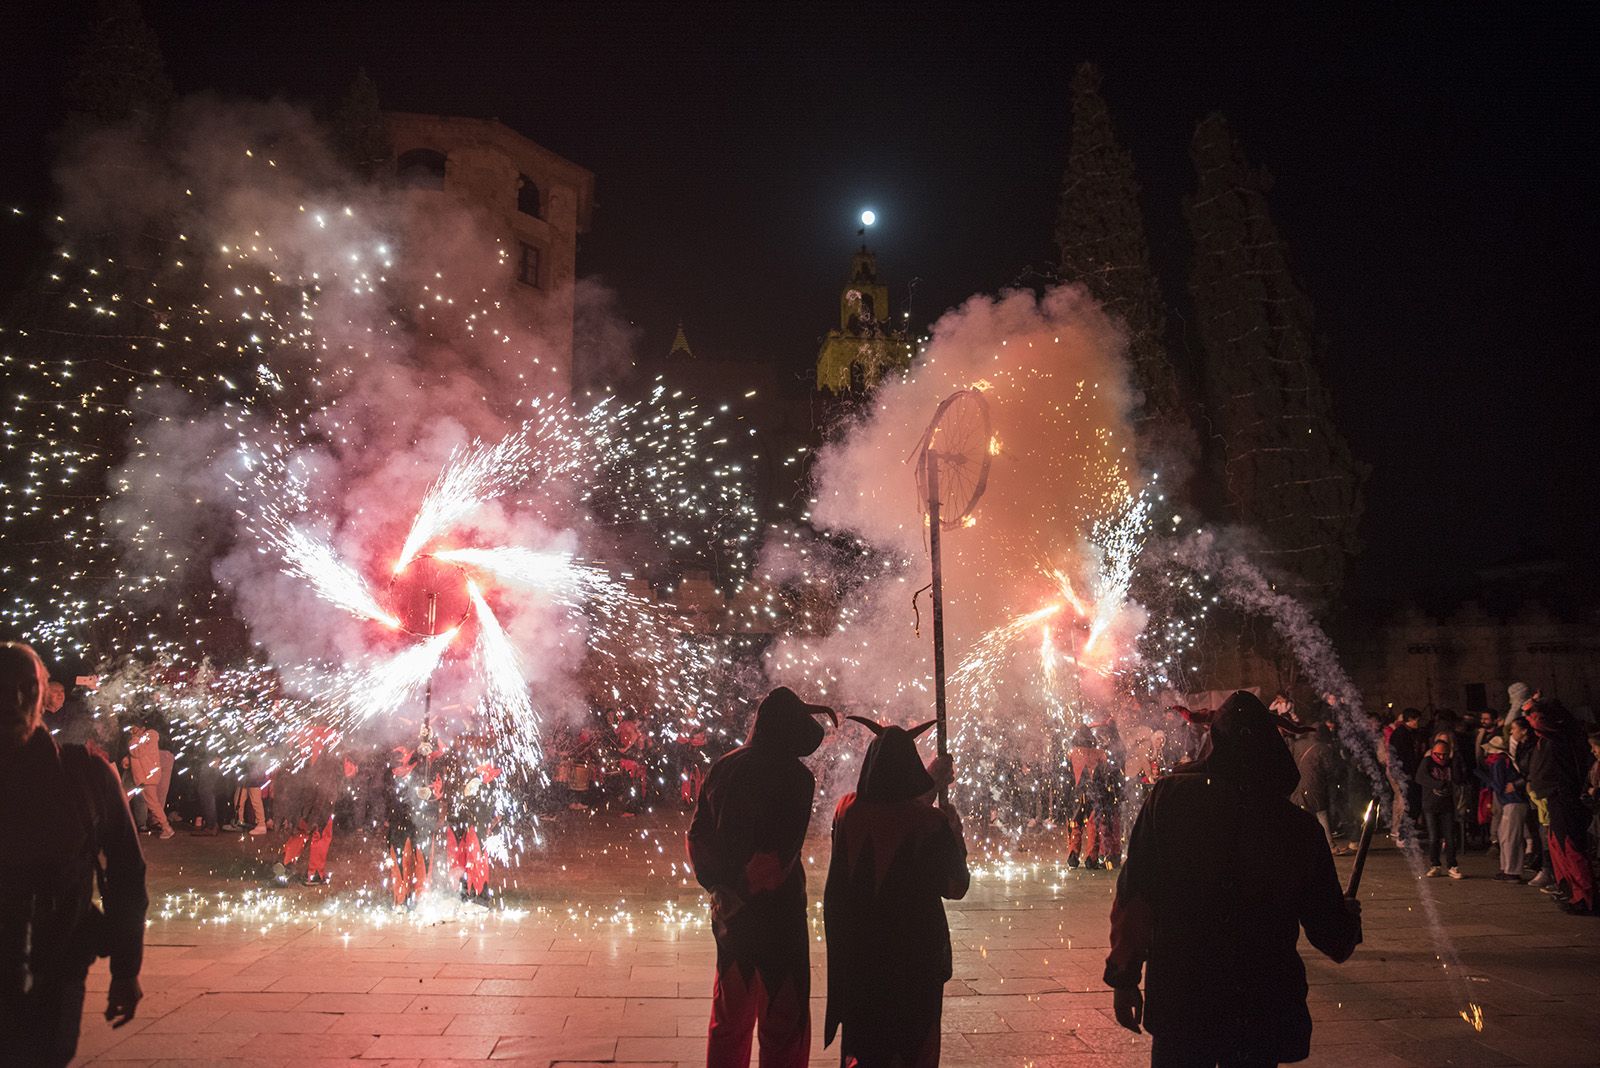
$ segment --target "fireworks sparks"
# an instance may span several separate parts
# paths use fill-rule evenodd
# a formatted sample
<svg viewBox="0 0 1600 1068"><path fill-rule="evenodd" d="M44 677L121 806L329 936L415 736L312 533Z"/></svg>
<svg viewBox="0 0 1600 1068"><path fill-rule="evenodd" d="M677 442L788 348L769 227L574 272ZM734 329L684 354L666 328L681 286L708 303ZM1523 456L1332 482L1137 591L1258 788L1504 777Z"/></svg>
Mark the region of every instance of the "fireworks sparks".
<svg viewBox="0 0 1600 1068"><path fill-rule="evenodd" d="M465 567L492 575L501 580L541 591L565 604L575 604L585 588L593 589L607 581L602 569L575 563L572 553L559 550L535 550L517 546L495 548L467 548L442 550L433 554L436 558L460 564Z"/></svg>
<svg viewBox="0 0 1600 1068"><path fill-rule="evenodd" d="M484 717L492 725L501 750L515 755L521 767L537 768L543 763L538 718L530 699L527 680L516 652L476 583L469 581L468 588L478 624L478 637L475 654L486 683L482 700Z"/></svg>
<svg viewBox="0 0 1600 1068"><path fill-rule="evenodd" d="M350 566L339 559L331 546L292 524L273 528L266 536L282 555L285 572L303 579L326 601L359 617L379 622L390 627L398 628L401 622L379 603L364 578Z"/></svg>
<svg viewBox="0 0 1600 1068"><path fill-rule="evenodd" d="M478 440L452 454L450 460L423 497L394 567L395 574L401 573L422 548L488 502L519 486L528 476L533 460L533 454L522 428L492 446Z"/></svg>

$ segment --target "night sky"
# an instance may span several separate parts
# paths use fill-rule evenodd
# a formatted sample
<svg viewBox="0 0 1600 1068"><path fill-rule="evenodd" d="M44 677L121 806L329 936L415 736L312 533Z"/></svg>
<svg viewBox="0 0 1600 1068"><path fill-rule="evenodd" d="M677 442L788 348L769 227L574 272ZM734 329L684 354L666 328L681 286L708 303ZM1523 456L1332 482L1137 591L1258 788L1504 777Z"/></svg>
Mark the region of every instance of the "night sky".
<svg viewBox="0 0 1600 1068"><path fill-rule="evenodd" d="M700 5L593 3L488 5L167 3L146 5L179 91L286 98L325 112L363 65L390 109L495 117L598 174L595 226L580 246L580 272L605 278L651 348L665 349L680 318L696 351L719 358L773 361L803 378L829 325L863 206L880 213L872 238L899 309L914 276L919 324L973 293L992 291L1047 264L1068 132L1070 74L1081 59L1100 64L1108 106L1141 171L1155 258L1168 286L1182 366L1195 359L1186 317L1183 197L1193 182L1187 152L1194 121L1213 109L1227 114L1252 160L1276 176L1271 202L1331 347L1324 374L1354 452L1373 467L1357 575L1362 592L1420 589L1500 558L1552 553L1592 563L1600 530L1595 461L1600 224L1593 26L1572 21L1576 5L1403 5L1335 15L1326 4L1274 5L1275 14L1117 16L1087 5ZM68 2L9 12L0 43L0 106L5 132L0 204L47 207L52 133L62 119L61 86L88 19L89 4ZM1 234L5 281L16 279L26 236L14 223Z"/></svg>

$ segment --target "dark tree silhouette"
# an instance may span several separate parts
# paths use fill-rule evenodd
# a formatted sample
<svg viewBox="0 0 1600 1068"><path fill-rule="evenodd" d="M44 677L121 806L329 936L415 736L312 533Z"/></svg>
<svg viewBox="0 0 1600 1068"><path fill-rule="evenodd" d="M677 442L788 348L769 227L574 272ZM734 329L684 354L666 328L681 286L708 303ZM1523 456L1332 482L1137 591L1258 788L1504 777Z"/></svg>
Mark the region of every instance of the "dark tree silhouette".
<svg viewBox="0 0 1600 1068"><path fill-rule="evenodd" d="M144 18L136 0L99 0L88 36L66 88L66 100L73 115L104 126L132 123L148 127L157 125L165 118L175 99L174 88L168 77L158 39Z"/></svg>
<svg viewBox="0 0 1600 1068"><path fill-rule="evenodd" d="M1287 248L1269 214L1267 199L1269 176L1250 168L1224 117L1214 114L1199 123L1191 146L1199 186L1184 206L1195 246L1191 290L1203 354L1202 383L1208 422L1207 463L1223 494L1227 517L1250 528L1265 538L1259 556L1288 591L1324 607L1340 589L1348 558L1358 550L1357 529L1367 468L1355 460L1334 422L1331 401L1317 370L1321 346L1315 336L1312 305L1292 276Z"/></svg>
<svg viewBox="0 0 1600 1068"><path fill-rule="evenodd" d="M336 147L344 161L364 179L372 180L393 164L393 145L382 115L377 88L365 70L361 68L349 87L334 117L333 125Z"/></svg>
<svg viewBox="0 0 1600 1068"><path fill-rule="evenodd" d="M1134 385L1144 394L1137 416L1141 439L1165 452L1177 447L1184 460L1192 461L1195 448L1193 433L1182 407L1182 390L1165 346L1165 314L1158 280L1151 266L1143 216L1139 202L1140 191L1131 155L1118 139L1100 89L1100 75L1091 63L1081 64L1073 79L1071 143L1063 183L1055 235L1062 279L1081 284L1127 326Z"/></svg>

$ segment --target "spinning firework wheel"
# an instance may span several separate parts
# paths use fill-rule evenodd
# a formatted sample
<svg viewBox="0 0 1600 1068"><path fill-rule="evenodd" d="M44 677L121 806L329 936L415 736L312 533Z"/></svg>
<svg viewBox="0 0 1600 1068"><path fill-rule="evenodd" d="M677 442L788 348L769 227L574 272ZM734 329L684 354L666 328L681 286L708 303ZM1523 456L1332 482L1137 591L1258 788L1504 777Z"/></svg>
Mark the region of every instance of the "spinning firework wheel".
<svg viewBox="0 0 1600 1068"><path fill-rule="evenodd" d="M940 755L947 753L947 730L942 582L941 532L969 525L974 511L987 486L991 457L992 430L987 400L978 389L964 389L950 395L939 405L916 450L919 500L928 517L934 642L937 749ZM947 799L941 788L941 804Z"/></svg>
<svg viewBox="0 0 1600 1068"><path fill-rule="evenodd" d="M413 559L392 577L388 593L388 607L398 627L411 634L430 638L443 632L457 630L465 623L472 607L468 576L462 567L429 555L421 555ZM428 732L431 723L432 677L430 673L424 693L424 735Z"/></svg>
<svg viewBox="0 0 1600 1068"><path fill-rule="evenodd" d="M416 636L430 637L464 625L472 607L466 571L458 565L426 554L415 558L391 578L386 605L401 629Z"/></svg>
<svg viewBox="0 0 1600 1068"><path fill-rule="evenodd" d="M917 478L920 500L932 519L935 514L944 530L954 530L971 515L987 486L991 460L992 429L987 401L978 389L965 389L952 394L939 404L917 450Z"/></svg>

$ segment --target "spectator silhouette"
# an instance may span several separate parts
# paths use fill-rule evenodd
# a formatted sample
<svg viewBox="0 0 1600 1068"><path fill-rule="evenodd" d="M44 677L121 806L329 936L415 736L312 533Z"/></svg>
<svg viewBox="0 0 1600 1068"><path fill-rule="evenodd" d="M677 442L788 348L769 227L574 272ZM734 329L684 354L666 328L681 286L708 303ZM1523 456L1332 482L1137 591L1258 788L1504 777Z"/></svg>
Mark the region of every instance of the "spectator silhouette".
<svg viewBox="0 0 1600 1068"><path fill-rule="evenodd" d="M1274 1065L1307 1058L1313 1024L1307 1009L1305 968L1295 947L1302 925L1311 944L1335 961L1347 960L1361 939L1359 906L1343 897L1322 827L1315 817L1290 803L1299 773L1279 730L1281 723L1252 694L1234 693L1217 713L1211 727L1212 752L1205 760L1184 766L1157 782L1136 820L1112 911L1111 949L1103 978L1114 990L1117 1022L1137 1033L1141 1024L1151 1033L1153 1068Z"/></svg>
<svg viewBox="0 0 1600 1068"><path fill-rule="evenodd" d="M928 1068L939 1064L943 987L952 974L952 950L942 898L960 899L968 892L969 876L960 820L953 808L931 805L937 788L952 781L952 764L946 755L924 769L914 741L932 722L907 730L851 716L877 735L865 754L856 792L840 800L833 820L833 849L824 900L828 961L828 993L825 1038L830 1045L842 1027L840 1053L842 1066Z"/></svg>
<svg viewBox="0 0 1600 1068"><path fill-rule="evenodd" d="M0 812L6 816L0 830L0 1036L5 1036L0 1055L8 1064L65 1065L76 1053L88 967L97 956L109 956L111 976L105 1018L118 1028L132 1019L141 996L139 984L146 907L145 866L121 784L107 762L79 745L58 745L42 722L42 699L47 681L42 663L29 646L10 642L0 645ZM92 894L98 878L104 914L93 904Z"/></svg>
<svg viewBox="0 0 1600 1068"><path fill-rule="evenodd" d="M762 1068L803 1068L810 1062L809 947L804 872L800 855L811 813L815 780L800 759L816 750L824 735L816 716L835 717L831 709L805 703L792 691L779 687L760 702L749 742L718 759L707 775L688 836L690 860L698 882L711 894L713 930L717 946L717 970L709 1029L707 1063L710 1068L748 1068L753 1031L758 1025Z"/></svg>

